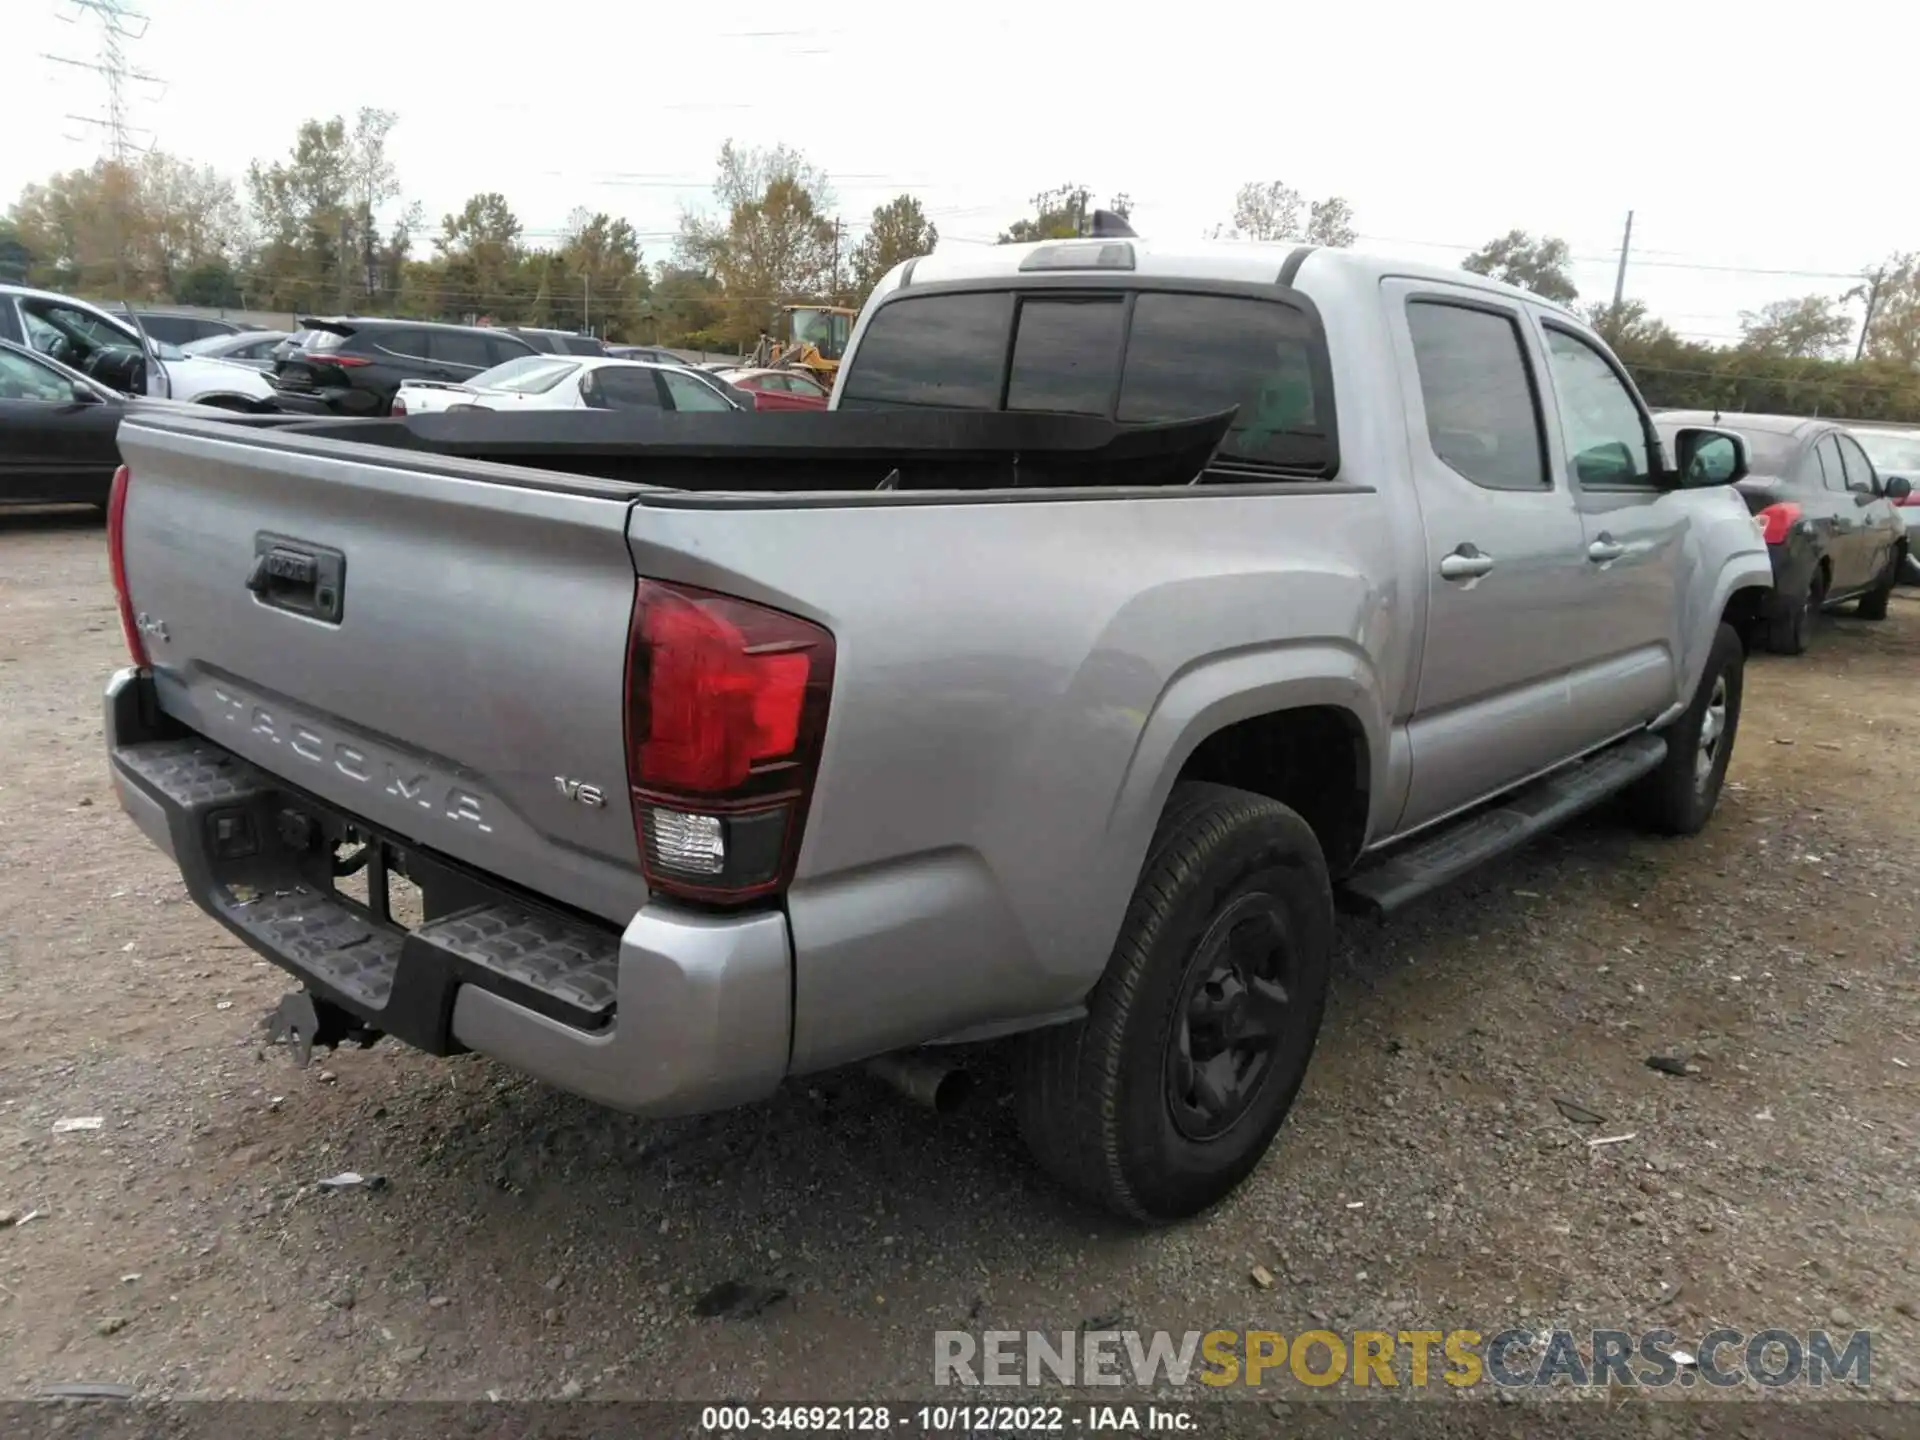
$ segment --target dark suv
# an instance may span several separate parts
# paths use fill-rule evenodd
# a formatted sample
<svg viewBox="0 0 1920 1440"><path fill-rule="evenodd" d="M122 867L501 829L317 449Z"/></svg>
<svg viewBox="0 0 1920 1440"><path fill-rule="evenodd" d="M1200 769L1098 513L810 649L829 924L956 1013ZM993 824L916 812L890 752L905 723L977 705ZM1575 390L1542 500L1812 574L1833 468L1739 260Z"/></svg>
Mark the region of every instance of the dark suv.
<svg viewBox="0 0 1920 1440"><path fill-rule="evenodd" d="M544 353L594 357L606 355L608 349L598 337L559 330L514 326L505 328L506 332L524 340L536 349Z"/></svg>
<svg viewBox="0 0 1920 1440"><path fill-rule="evenodd" d="M274 384L285 392L318 397L333 413L352 416L389 414L393 396L403 380L412 379L460 383L506 361L537 353L526 341L504 330L381 318L300 319L301 329L313 332L304 347L276 361Z"/></svg>

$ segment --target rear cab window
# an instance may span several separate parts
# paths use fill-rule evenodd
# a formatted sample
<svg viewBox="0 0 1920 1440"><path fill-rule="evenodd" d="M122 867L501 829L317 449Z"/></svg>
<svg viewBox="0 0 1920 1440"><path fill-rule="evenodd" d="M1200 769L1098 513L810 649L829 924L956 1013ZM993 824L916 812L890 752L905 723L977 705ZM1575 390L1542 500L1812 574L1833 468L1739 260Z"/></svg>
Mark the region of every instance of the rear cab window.
<svg viewBox="0 0 1920 1440"><path fill-rule="evenodd" d="M1191 420L1238 408L1214 468L1217 475L1237 468L1331 476L1338 464L1324 340L1317 317L1287 291L1222 293L1184 288L1173 282L1162 285L1045 287L942 291L891 298L873 314L848 366L839 404L846 409L949 409L1042 411L1099 416L1130 424Z"/></svg>

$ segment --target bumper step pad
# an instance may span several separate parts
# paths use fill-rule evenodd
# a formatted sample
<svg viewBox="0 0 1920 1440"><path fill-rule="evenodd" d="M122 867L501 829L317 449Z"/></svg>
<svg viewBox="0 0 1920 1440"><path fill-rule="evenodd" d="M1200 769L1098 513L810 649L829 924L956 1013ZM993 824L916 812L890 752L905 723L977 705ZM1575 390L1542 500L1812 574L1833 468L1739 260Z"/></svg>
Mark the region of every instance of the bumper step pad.
<svg viewBox="0 0 1920 1440"><path fill-rule="evenodd" d="M113 755L123 772L164 804L193 898L252 947L373 1025L425 1048L443 1050L453 993L459 984L474 984L576 1026L593 1030L611 1021L617 996L619 933L520 901L470 872L461 872L466 894L479 899L436 916L412 932L371 917L363 907L310 880L316 857L287 850L277 839L273 818L285 809L328 815L367 834L371 828L285 786L250 763L201 738L122 745ZM259 849L224 860L213 835L227 815L246 815ZM447 873L447 861L414 850L397 837L377 836L387 846L418 861L420 870Z"/></svg>

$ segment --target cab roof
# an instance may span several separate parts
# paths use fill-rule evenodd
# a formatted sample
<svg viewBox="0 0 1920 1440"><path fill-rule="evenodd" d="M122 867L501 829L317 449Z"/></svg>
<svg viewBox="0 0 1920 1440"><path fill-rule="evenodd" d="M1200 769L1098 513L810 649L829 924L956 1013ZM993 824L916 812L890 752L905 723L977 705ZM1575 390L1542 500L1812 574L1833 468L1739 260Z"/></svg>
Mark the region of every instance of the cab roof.
<svg viewBox="0 0 1920 1440"><path fill-rule="evenodd" d="M1161 279L1276 284L1285 272L1288 284L1339 273L1348 280L1375 281L1389 277L1433 280L1527 301L1572 316L1567 308L1530 291L1460 269L1332 247L1272 242L1232 241L1185 241L1168 245L1137 236L1101 237L1000 245L950 245L902 266L900 289L922 284L1002 279L1012 281L1034 273L1041 252L1061 252L1055 259L1065 259L1076 250L1094 251L1103 246L1125 246L1131 250L1132 267L1119 272L1105 272L1091 261L1085 266L1048 265L1037 273L1098 275L1108 273Z"/></svg>

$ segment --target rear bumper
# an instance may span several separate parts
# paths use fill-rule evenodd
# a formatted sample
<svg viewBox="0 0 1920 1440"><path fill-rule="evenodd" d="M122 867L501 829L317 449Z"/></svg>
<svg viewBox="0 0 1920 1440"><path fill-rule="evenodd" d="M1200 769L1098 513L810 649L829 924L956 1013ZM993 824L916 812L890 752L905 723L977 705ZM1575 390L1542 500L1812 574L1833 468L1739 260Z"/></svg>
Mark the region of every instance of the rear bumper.
<svg viewBox="0 0 1920 1440"><path fill-rule="evenodd" d="M763 1098L787 1072L792 1032L791 946L784 914L721 918L649 903L621 930L554 908L346 815L160 715L148 678L130 668L112 677L104 701L111 776L121 804L144 834L175 861L195 902L255 950L370 1027L435 1054L478 1051L563 1089L619 1110L657 1116L699 1113ZM410 931L333 890L330 838L348 827L376 844L373 870L393 864L421 887L426 920Z"/></svg>

